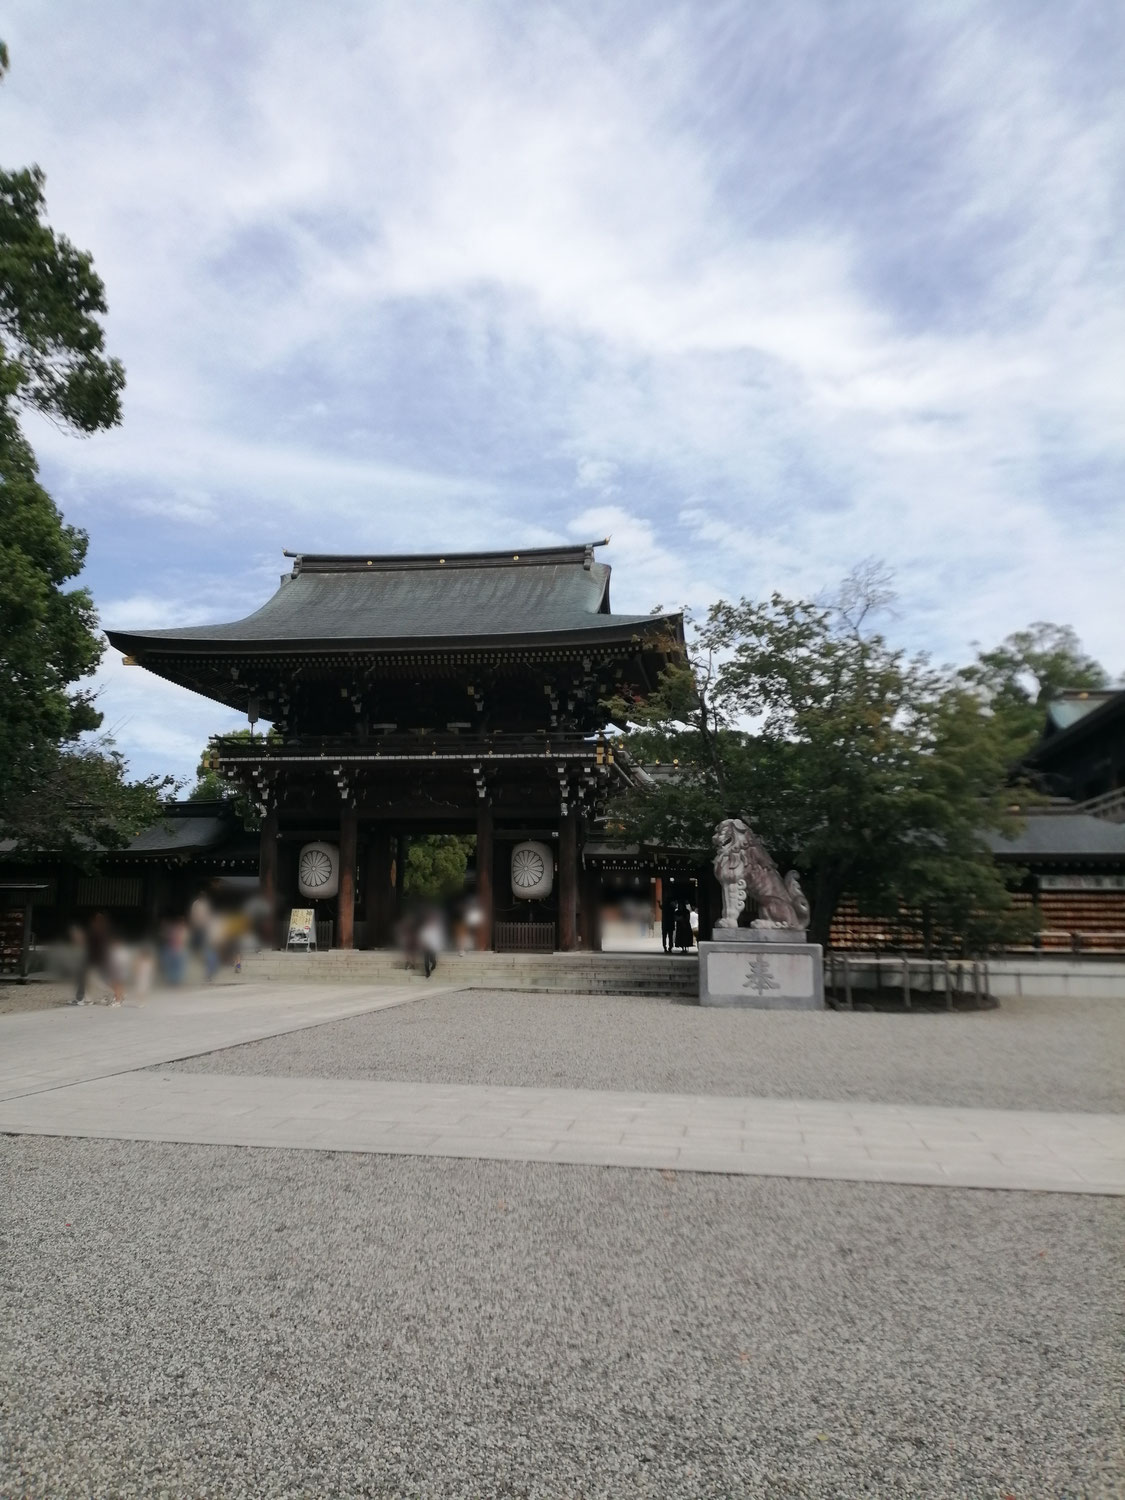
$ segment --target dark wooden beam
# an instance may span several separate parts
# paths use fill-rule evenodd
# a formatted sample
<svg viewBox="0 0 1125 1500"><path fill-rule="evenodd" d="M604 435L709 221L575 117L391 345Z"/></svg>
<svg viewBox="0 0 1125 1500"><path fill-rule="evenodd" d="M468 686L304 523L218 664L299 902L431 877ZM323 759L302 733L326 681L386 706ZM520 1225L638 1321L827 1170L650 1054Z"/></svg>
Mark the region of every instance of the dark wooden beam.
<svg viewBox="0 0 1125 1500"><path fill-rule="evenodd" d="M261 894L267 910L268 935L271 945L276 947L280 940L280 925L277 920L278 878L278 807L273 803L262 816L260 828L259 855L259 879Z"/></svg>
<svg viewBox="0 0 1125 1500"><path fill-rule="evenodd" d="M577 809L571 802L560 820L559 855L559 946L562 951L573 951L577 945L578 823Z"/></svg>
<svg viewBox="0 0 1125 1500"><path fill-rule="evenodd" d="M374 824L368 842L365 882L368 926L368 942L370 947L385 947L392 942L396 911L396 891L392 883L392 862L394 862L397 885L401 888L403 873L401 862L395 859L396 843L388 826L384 824Z"/></svg>
<svg viewBox="0 0 1125 1500"><path fill-rule="evenodd" d="M351 949L354 945L354 926L356 887L357 821L355 809L348 804L341 809L339 843L340 865L337 910L336 946L342 949Z"/></svg>
<svg viewBox="0 0 1125 1500"><path fill-rule="evenodd" d="M483 951L491 950L493 946L494 906L493 880L494 840L493 812L490 800L486 797L481 799L478 808L476 837L477 901L482 919L477 929L477 948Z"/></svg>

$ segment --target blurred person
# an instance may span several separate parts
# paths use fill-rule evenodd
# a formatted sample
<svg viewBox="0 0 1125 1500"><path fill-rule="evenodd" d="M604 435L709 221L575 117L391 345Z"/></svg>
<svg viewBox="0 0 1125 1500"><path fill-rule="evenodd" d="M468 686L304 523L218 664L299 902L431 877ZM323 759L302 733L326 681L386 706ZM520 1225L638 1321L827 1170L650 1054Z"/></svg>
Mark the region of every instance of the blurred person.
<svg viewBox="0 0 1125 1500"><path fill-rule="evenodd" d="M464 912L463 923L464 930L463 943L460 952L464 952L466 948L474 950L478 947L479 933L483 920L483 912L479 903L476 898L471 898L466 904Z"/></svg>
<svg viewBox="0 0 1125 1500"><path fill-rule="evenodd" d="M248 899L244 910L248 928L248 938L254 951L259 951L263 948L272 946L273 939L272 928L272 914L269 901L258 891Z"/></svg>
<svg viewBox="0 0 1125 1500"><path fill-rule="evenodd" d="M226 914L212 908L206 931L203 953L206 982L210 983L214 978L220 966L226 962L233 962L234 947L230 922Z"/></svg>
<svg viewBox="0 0 1125 1500"><path fill-rule="evenodd" d="M132 955L127 945L117 936L111 935L107 955L105 969L107 981L112 990L113 998L109 1003L113 1007L120 1007L123 1002L126 983L130 976Z"/></svg>
<svg viewBox="0 0 1125 1500"><path fill-rule="evenodd" d="M424 917L418 932L418 942L423 960L425 978L428 979L437 966L439 952L444 948L444 932L440 916L434 909Z"/></svg>
<svg viewBox="0 0 1125 1500"><path fill-rule="evenodd" d="M147 998L152 986L156 965L156 955L153 944L148 940L140 945L135 956L133 966L133 981L136 997L143 1002Z"/></svg>
<svg viewBox="0 0 1125 1500"><path fill-rule="evenodd" d="M213 908L206 887L200 889L189 909L190 951L203 962L207 979L210 980L213 974L211 955L211 937L214 920Z"/></svg>
<svg viewBox="0 0 1125 1500"><path fill-rule="evenodd" d="M161 964L166 983L175 986L181 985L185 976L188 938L187 925L183 919L174 917L166 920L163 925L161 940Z"/></svg>
<svg viewBox="0 0 1125 1500"><path fill-rule="evenodd" d="M69 938L75 958L75 969L76 985L74 997L69 1003L78 1006L86 1004L86 990L89 971L89 956L88 933L77 920L69 929Z"/></svg>
<svg viewBox="0 0 1125 1500"><path fill-rule="evenodd" d="M104 912L99 911L93 915L86 932L86 966L84 982L84 990L92 977L98 979L112 997L107 1003L111 1006L121 1006L123 992L123 979L120 963L120 946L116 941L110 924Z"/></svg>

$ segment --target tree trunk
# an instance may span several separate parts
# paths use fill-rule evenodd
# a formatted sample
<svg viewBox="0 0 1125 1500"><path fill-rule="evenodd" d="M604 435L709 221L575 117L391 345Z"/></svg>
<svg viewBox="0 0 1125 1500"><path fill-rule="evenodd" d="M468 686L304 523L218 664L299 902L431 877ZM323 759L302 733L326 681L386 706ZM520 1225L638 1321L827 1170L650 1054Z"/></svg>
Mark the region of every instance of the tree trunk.
<svg viewBox="0 0 1125 1500"><path fill-rule="evenodd" d="M823 948L828 949L832 922L843 892L843 880L836 871L818 871L813 886L813 893L810 903L811 911L808 935L809 942L820 944Z"/></svg>

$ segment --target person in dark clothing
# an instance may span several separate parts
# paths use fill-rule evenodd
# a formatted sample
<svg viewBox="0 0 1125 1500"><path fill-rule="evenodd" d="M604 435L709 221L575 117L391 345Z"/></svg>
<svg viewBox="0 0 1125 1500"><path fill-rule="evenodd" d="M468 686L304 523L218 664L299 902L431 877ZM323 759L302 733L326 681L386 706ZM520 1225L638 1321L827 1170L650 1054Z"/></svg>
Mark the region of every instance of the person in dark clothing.
<svg viewBox="0 0 1125 1500"><path fill-rule="evenodd" d="M690 920L690 908L686 902L678 902L675 909L674 940L675 946L685 955L693 945L694 937Z"/></svg>
<svg viewBox="0 0 1125 1500"><path fill-rule="evenodd" d="M104 912L96 912L92 918L86 930L82 969L79 980L79 993L76 997L77 1003L84 1003L86 987L91 976L94 976L112 992L111 1006L122 1005L123 987L114 950L114 936Z"/></svg>
<svg viewBox="0 0 1125 1500"><path fill-rule="evenodd" d="M666 899L661 901L661 928L662 948L665 953L672 953L674 945L676 902Z"/></svg>

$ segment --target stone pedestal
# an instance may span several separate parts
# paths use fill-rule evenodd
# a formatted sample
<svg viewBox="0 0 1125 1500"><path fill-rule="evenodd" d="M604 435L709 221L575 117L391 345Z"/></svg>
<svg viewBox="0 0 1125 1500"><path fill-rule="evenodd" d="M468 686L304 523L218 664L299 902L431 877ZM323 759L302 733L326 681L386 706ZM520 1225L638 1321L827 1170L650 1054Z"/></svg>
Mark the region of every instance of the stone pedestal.
<svg viewBox="0 0 1125 1500"><path fill-rule="evenodd" d="M766 1009L800 1009L819 1010L824 1008L823 955L820 945L803 942L804 933L794 929L716 929L715 941L699 943L700 1005Z"/></svg>

